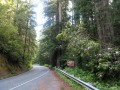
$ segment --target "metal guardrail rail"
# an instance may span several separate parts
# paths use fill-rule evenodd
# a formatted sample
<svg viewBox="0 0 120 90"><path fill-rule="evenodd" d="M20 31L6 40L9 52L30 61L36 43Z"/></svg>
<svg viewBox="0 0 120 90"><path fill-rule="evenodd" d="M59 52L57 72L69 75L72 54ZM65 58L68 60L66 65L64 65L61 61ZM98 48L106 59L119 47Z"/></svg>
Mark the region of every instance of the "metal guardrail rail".
<svg viewBox="0 0 120 90"><path fill-rule="evenodd" d="M72 75L71 75L60 69L55 67L55 69L59 71L67 77L71 79L77 83L81 85L87 89L88 90L100 90L96 88L88 83L87 83L83 81L78 78L77 78Z"/></svg>

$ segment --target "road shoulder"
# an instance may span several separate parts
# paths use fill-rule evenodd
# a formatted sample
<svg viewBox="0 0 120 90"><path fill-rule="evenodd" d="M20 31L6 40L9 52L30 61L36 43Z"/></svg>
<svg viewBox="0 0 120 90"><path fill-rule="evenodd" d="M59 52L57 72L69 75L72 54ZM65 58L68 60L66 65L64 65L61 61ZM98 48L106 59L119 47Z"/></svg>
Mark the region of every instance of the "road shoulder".
<svg viewBox="0 0 120 90"><path fill-rule="evenodd" d="M60 89L61 90L72 90L70 86L55 72L57 71L51 70L52 73L54 77L58 82Z"/></svg>

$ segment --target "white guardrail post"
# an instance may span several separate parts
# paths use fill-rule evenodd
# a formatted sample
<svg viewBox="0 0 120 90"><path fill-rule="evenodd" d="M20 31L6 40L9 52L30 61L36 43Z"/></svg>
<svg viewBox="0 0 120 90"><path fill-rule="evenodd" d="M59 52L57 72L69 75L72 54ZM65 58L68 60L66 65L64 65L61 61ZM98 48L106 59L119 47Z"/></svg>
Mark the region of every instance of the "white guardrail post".
<svg viewBox="0 0 120 90"><path fill-rule="evenodd" d="M100 90L95 87L91 85L90 84L83 81L78 78L75 77L71 75L60 69L55 67L56 68L54 69L59 71L67 77L71 79L77 83L81 85L87 89L85 90Z"/></svg>

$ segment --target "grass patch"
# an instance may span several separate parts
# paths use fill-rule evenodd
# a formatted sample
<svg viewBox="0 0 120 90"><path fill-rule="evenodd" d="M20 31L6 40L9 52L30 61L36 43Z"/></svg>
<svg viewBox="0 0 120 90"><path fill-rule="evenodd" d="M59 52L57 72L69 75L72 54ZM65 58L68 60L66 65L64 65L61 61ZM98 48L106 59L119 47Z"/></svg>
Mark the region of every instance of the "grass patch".
<svg viewBox="0 0 120 90"><path fill-rule="evenodd" d="M72 90L85 90L84 87L81 86L75 82L71 80L62 74L58 71L56 71L57 73L60 77L62 79L70 86Z"/></svg>
<svg viewBox="0 0 120 90"><path fill-rule="evenodd" d="M101 80L98 79L94 76L95 75L90 72L84 71L82 69L74 68L67 68L63 70L67 72L70 74L74 75L76 77L82 78L80 79L86 82L92 83L92 85L93 85L100 90L120 90L120 80L119 79L117 80L107 80L109 81Z"/></svg>

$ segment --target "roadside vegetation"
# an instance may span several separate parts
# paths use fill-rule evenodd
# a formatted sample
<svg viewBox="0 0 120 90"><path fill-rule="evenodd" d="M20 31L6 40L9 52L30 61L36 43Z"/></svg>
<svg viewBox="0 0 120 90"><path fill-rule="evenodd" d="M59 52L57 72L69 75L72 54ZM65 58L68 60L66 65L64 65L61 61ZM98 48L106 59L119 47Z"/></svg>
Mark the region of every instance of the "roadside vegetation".
<svg viewBox="0 0 120 90"><path fill-rule="evenodd" d="M120 84L120 81L117 79L104 81L100 79L97 78L99 77L96 77L93 73L86 71L81 70L83 69L75 68L66 68L63 70L70 74L75 76L76 77L77 77L86 82L91 84L101 90L119 90L120 89L120 85L119 87Z"/></svg>
<svg viewBox="0 0 120 90"><path fill-rule="evenodd" d="M68 78L62 74L58 71L56 71L58 75L59 75L62 80L70 86L72 90L85 90L84 87L81 86Z"/></svg>
<svg viewBox="0 0 120 90"><path fill-rule="evenodd" d="M46 19L46 23L43 26L42 35L40 40L38 53L36 57L36 51L37 46L36 39L36 34L34 28L36 25L35 18L35 14L33 11L33 6L30 0L1 0L0 3L0 76L9 74L13 75L19 72L26 71L30 69L35 58L36 58L36 62L42 65L53 67L55 66L60 67L73 74L81 78L87 82L92 82L94 85L102 90L107 90L108 87L111 90L119 90L120 78L120 30L119 32L120 26L120 0L40 0L44 5L44 15ZM67 66L66 62L70 60L75 61L75 68L71 69L66 68Z"/></svg>
<svg viewBox="0 0 120 90"><path fill-rule="evenodd" d="M2 74L3 73L5 74L4 70L5 71L7 72L5 73L14 74L24 71L29 70L32 66L32 62L34 59L36 51L36 34L34 28L36 25L35 20L34 22L34 17L33 6L30 2L28 2L21 0L0 0L0 63L0 77L2 77L1 73ZM6 70L3 69L6 68Z"/></svg>
<svg viewBox="0 0 120 90"><path fill-rule="evenodd" d="M78 76L84 80L88 82L90 82L94 83L94 85L102 90L108 90L106 89L115 90L119 90L120 76L120 34L119 30L120 26L119 20L120 22L120 1L118 0L50 0L48 1L43 1L44 7L44 15L47 19L42 32L42 37L40 40L39 49L36 61L37 62L44 65L45 64L50 64L52 67L57 66L62 68L63 69L67 67L66 63L69 59L75 62L75 68L67 70L70 72Z"/></svg>

